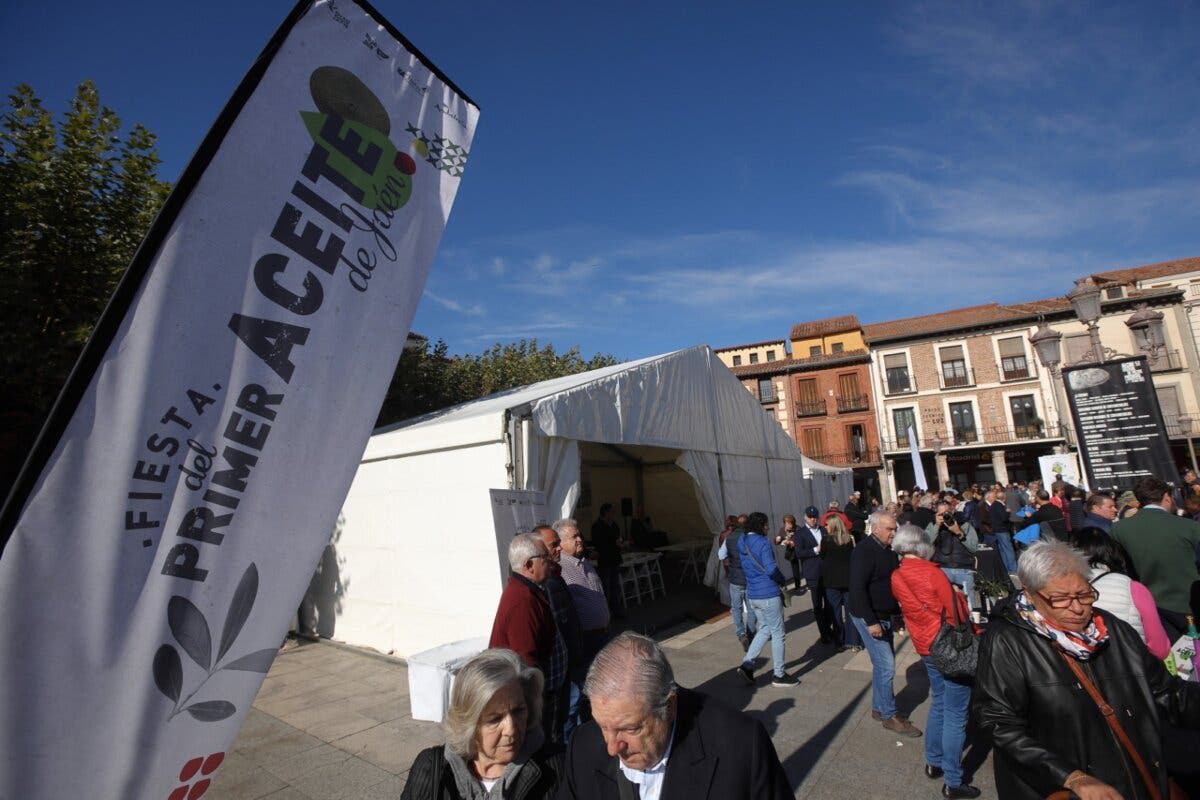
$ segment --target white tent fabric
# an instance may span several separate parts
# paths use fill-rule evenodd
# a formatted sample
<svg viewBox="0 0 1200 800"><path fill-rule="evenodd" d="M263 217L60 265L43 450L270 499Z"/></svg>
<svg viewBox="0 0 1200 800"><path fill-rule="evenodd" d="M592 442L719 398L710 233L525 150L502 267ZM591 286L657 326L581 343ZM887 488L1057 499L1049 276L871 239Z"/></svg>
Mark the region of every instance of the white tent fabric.
<svg viewBox="0 0 1200 800"><path fill-rule="evenodd" d="M579 499L581 475L580 442L662 448L693 481L699 513L711 530L719 530L726 513L762 510L778 525L784 513L798 514L809 502L823 506L838 493L849 493L850 470L830 467L805 457L772 417L705 345L515 389L380 430L371 438L346 502L344 527L337 541L340 591L334 638L405 656L445 643L488 633L501 586L495 575L496 554L488 489L529 489L545 493L547 520L570 515ZM442 557L428 560L431 550Z"/></svg>

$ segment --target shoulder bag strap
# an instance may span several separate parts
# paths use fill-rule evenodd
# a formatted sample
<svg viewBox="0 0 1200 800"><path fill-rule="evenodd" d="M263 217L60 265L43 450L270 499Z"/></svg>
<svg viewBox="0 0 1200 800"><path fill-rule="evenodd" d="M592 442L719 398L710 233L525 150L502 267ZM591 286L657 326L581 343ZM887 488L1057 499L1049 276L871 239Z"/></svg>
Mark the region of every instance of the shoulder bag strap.
<svg viewBox="0 0 1200 800"><path fill-rule="evenodd" d="M1078 664L1075 659L1060 650L1059 654L1075 675L1082 687L1096 704L1106 722L1115 734L1126 753L1134 763L1153 800L1161 800L1161 794L1157 784L1140 755L1128 737L1117 718L1114 710L1105 700L1097 688Z"/></svg>
<svg viewBox="0 0 1200 800"><path fill-rule="evenodd" d="M747 543L744 551L743 551L760 570L765 574L766 572L765 568L753 554L750 550L749 546ZM745 539L746 534L743 534L743 537L739 538L739 550Z"/></svg>

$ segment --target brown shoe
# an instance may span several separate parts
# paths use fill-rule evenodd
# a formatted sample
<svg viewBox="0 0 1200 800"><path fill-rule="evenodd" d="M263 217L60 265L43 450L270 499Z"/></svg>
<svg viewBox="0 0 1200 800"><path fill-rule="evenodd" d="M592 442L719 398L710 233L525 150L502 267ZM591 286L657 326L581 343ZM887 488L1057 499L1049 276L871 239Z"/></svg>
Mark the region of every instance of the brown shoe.
<svg viewBox="0 0 1200 800"><path fill-rule="evenodd" d="M914 738L922 736L922 731L914 726L908 720L897 717L893 717L882 721L882 727L903 736Z"/></svg>
<svg viewBox="0 0 1200 800"><path fill-rule="evenodd" d="M871 710L871 716L874 720L878 721L882 721L882 717L881 713L877 710ZM894 717L902 721L907 721L908 718L898 714Z"/></svg>

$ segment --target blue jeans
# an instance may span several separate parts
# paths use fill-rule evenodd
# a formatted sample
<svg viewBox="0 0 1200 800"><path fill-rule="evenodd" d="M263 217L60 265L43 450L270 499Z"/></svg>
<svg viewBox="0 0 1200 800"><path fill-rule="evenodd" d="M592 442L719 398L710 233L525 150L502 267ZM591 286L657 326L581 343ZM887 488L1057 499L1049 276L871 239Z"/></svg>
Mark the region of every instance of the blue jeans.
<svg viewBox="0 0 1200 800"><path fill-rule="evenodd" d="M753 608L745 597L746 587L730 583L729 592L732 616L736 635L739 639L745 636L753 636L758 626ZM745 600L745 615L743 619L743 604Z"/></svg>
<svg viewBox="0 0 1200 800"><path fill-rule="evenodd" d="M839 647L846 646L850 647L863 646L856 627L852 624L848 610L849 591L845 590L826 587L825 592L828 603L828 612L831 618L835 643Z"/></svg>
<svg viewBox="0 0 1200 800"><path fill-rule="evenodd" d="M878 712L884 721L896 715L894 688L895 663L893 647L893 633L890 620L880 620L884 635L880 640L870 636L867 623L862 618L851 616L852 621L864 644L872 664L872 709Z"/></svg>
<svg viewBox="0 0 1200 800"><path fill-rule="evenodd" d="M962 683L943 676L933 665L928 656L923 656L922 660L928 675L930 686L931 702L925 734L925 756L927 764L941 767L944 771L945 785L956 788L964 783L961 763L964 744L967 715L972 690L970 683Z"/></svg>
<svg viewBox="0 0 1200 800"><path fill-rule="evenodd" d="M771 644L774 676L779 677L784 676L784 648L785 642L784 619L782 600L778 596L764 599L749 599L748 604L758 622L757 631L744 658L743 665L748 669L752 669L753 661L762 651L769 637Z"/></svg>
<svg viewBox="0 0 1200 800"><path fill-rule="evenodd" d="M942 571L951 582L961 585L967 598L969 607L973 609L979 605L975 592L975 574L973 570L962 568L957 568L941 567ZM952 622L949 615L948 611L948 618Z"/></svg>
<svg viewBox="0 0 1200 800"><path fill-rule="evenodd" d="M569 742L574 730L581 724L586 721L581 705L586 702L582 687L582 682L574 679L569 679L569 692L567 712L563 727L563 743Z"/></svg>
<svg viewBox="0 0 1200 800"><path fill-rule="evenodd" d="M1015 574L1017 570L1017 561L1011 535L1008 531L1001 531L994 534L996 541L996 547L1006 571L1010 574Z"/></svg>

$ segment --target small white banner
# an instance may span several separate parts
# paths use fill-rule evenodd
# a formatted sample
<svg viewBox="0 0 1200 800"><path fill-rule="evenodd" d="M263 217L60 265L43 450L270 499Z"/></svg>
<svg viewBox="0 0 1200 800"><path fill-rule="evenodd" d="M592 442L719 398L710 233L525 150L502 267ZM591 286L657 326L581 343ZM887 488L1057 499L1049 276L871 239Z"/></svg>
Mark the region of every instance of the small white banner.
<svg viewBox="0 0 1200 800"><path fill-rule="evenodd" d="M927 479L925 473L919 450L919 445L917 437L913 427L909 426L907 433L910 446L910 452L914 473L914 480L917 487L924 491L928 491Z"/></svg>
<svg viewBox="0 0 1200 800"><path fill-rule="evenodd" d="M1078 456L1074 453L1066 453L1041 456L1038 459L1041 476L1044 488L1048 491L1055 482L1062 481L1088 490L1087 482L1080 469Z"/></svg>
<svg viewBox="0 0 1200 800"><path fill-rule="evenodd" d="M260 687L333 528L406 337L471 147L479 109L373 10L349 0L321 0L297 6L235 93L160 216L76 372L40 460L33 458L24 495L14 494L15 525L0 531L0 720L0 798L196 800L209 787Z"/></svg>

